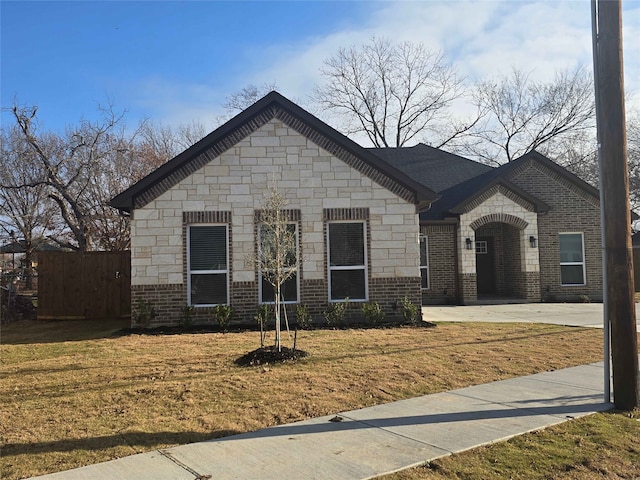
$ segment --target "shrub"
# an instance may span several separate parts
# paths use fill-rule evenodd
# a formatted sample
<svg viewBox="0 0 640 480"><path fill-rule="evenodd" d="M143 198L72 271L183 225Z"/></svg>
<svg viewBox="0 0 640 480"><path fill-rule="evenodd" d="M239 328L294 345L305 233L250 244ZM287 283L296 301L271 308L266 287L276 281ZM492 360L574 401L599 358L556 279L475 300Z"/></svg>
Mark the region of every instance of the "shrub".
<svg viewBox="0 0 640 480"><path fill-rule="evenodd" d="M418 309L419 307L412 302L406 296L401 300L402 314L403 318L406 323L417 324L418 318Z"/></svg>
<svg viewBox="0 0 640 480"><path fill-rule="evenodd" d="M342 302L330 303L327 308L323 313L323 316L328 325L334 327L339 327L344 325L345 317L349 301L348 297Z"/></svg>
<svg viewBox="0 0 640 480"><path fill-rule="evenodd" d="M361 309L364 317L371 323L375 325L381 322L385 318L385 313L377 302L367 303L363 304Z"/></svg>
<svg viewBox="0 0 640 480"><path fill-rule="evenodd" d="M139 325L145 328L149 327L151 322L157 315L152 305L148 302L144 300L138 300L132 312L132 320L135 325Z"/></svg>
<svg viewBox="0 0 640 480"><path fill-rule="evenodd" d="M232 308L228 305L217 305L214 309L214 317L220 328L224 331L227 329L231 322L233 315Z"/></svg>
<svg viewBox="0 0 640 480"><path fill-rule="evenodd" d="M299 304L295 306L296 319L298 324L302 329L306 329L311 326L312 318L308 311L308 308L306 304Z"/></svg>
<svg viewBox="0 0 640 480"><path fill-rule="evenodd" d="M183 326L188 327L192 325L193 325L194 320L193 315L195 311L195 307L190 305L185 305L182 310L181 320Z"/></svg>

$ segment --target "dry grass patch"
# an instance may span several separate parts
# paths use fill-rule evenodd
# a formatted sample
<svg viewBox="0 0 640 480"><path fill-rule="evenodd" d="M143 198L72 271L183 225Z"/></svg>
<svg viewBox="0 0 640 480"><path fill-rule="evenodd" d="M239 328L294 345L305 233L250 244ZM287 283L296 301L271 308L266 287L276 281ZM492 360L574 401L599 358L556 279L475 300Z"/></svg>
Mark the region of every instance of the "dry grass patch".
<svg viewBox="0 0 640 480"><path fill-rule="evenodd" d="M2 451L0 462L2 478L13 479L58 471L177 444L197 441L406 398L491 381L598 361L602 359L602 331L536 324L441 324L434 328L399 328L307 331L298 333L298 346L310 354L296 363L250 368L235 366L234 360L259 346L259 333L109 336L120 325L104 323L97 329L83 323L63 322L53 323L21 322L2 328L0 403Z"/></svg>
<svg viewBox="0 0 640 480"><path fill-rule="evenodd" d="M432 480L455 479L475 480L510 479L543 480L551 478L579 480L598 479L640 479L640 409L630 413L610 412L591 415L540 431L516 437L511 440L436 460L425 466L382 477L386 480Z"/></svg>

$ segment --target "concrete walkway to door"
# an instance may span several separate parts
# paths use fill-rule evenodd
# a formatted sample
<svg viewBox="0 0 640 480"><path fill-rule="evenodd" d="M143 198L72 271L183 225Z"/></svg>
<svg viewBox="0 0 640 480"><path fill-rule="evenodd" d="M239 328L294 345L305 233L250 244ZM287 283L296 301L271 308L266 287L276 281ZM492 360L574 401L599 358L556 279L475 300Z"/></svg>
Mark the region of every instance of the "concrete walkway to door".
<svg viewBox="0 0 640 480"><path fill-rule="evenodd" d="M543 323L570 326L596 328L603 328L603 305L599 303L530 303L522 304L479 305L469 306L424 306L422 310L424 320L434 322L462 322ZM640 309L640 303L636 303L636 320ZM637 328L640 333L640 325L637 321Z"/></svg>

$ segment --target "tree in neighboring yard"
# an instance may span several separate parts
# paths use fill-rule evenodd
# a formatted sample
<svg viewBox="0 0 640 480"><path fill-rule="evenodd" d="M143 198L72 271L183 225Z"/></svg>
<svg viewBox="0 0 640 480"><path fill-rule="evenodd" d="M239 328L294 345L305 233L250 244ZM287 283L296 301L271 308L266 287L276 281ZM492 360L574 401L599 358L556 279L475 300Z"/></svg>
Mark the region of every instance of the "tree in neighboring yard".
<svg viewBox="0 0 640 480"><path fill-rule="evenodd" d="M282 290L283 284L297 273L298 267L296 231L287 214L286 208L289 202L279 191L275 180L267 195L263 206L258 215L259 242L254 262L258 267L263 279L274 288L275 318L275 346L279 352L281 348L281 319L283 294Z"/></svg>
<svg viewBox="0 0 640 480"><path fill-rule="evenodd" d="M274 83L265 83L260 86L256 86L255 84L250 84L238 91L234 92L226 98L222 105L225 109L227 113L227 119L241 112L272 91L277 90L277 85Z"/></svg>
<svg viewBox="0 0 640 480"><path fill-rule="evenodd" d="M48 237L61 246L81 251L94 250L124 250L130 246L129 219L108 205L110 199L206 135L204 127L197 122L172 128L144 121L131 131L124 125L124 114L114 112L113 107L100 108L101 119L94 121L82 120L76 125L68 127L64 134L41 130L38 124L37 107L26 108L15 105L11 110L15 120L15 126L2 129L3 141L3 162L20 162L12 171L5 171L2 179L3 196L34 196L36 191L40 201L32 203L48 212L55 208L55 214L49 215L46 222L38 220L38 228L46 229ZM11 229L17 229L25 236L18 216L6 215ZM3 198L3 204L7 205L7 198Z"/></svg>
<svg viewBox="0 0 640 480"><path fill-rule="evenodd" d="M545 82L532 80L529 75L515 69L509 75L500 76L496 81L489 80L481 82L475 87L474 100L476 107L485 114L483 119L467 132L464 148L458 152L474 157L485 163L497 165L508 162L534 149L559 160L571 152L576 141L581 141L586 137L595 139L595 106L592 77L584 67L572 71L556 72L555 79Z"/></svg>
<svg viewBox="0 0 640 480"><path fill-rule="evenodd" d="M120 125L122 121L122 114L116 114L112 108L101 109L102 116L101 120L94 122L83 120L77 126L68 128L64 135L38 132L37 107L25 108L16 106L12 108L17 127L28 148L28 154L33 156L38 166L38 175L27 179L20 186L26 188L44 187L49 200L53 201L57 207L59 216L70 235L65 238L62 234L51 238L61 245L82 251L93 250L101 238L98 233L112 229L95 228L100 212L101 203L107 199L99 197L104 193L104 175L111 168L110 159L128 148L123 129ZM99 219L107 222L114 220L118 217L115 211L110 219Z"/></svg>
<svg viewBox="0 0 640 480"><path fill-rule="evenodd" d="M42 176L39 165L16 127L3 130L0 134L0 231L8 238L21 243L25 251L24 263L26 288L32 288L32 260L36 248L43 243L46 235L50 233L53 223L54 212L52 206L46 201L47 193L43 185L20 188L21 185Z"/></svg>
<svg viewBox="0 0 640 480"><path fill-rule="evenodd" d="M399 147L426 137L426 142L436 147L442 147L465 132L476 123L477 119L455 125L451 109L453 101L465 95L465 88L454 67L446 62L442 54L428 50L421 44L406 42L395 44L386 39L374 38L370 43L341 50L325 61L321 72L327 83L316 86L313 99L320 108L330 114L336 115L344 122L339 128L346 136L364 133L374 147Z"/></svg>

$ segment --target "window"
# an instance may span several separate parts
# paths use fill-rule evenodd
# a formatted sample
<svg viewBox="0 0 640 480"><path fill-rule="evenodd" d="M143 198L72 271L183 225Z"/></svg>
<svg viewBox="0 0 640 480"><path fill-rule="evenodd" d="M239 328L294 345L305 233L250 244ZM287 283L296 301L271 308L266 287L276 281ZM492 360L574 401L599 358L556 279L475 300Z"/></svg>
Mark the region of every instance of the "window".
<svg viewBox="0 0 640 480"><path fill-rule="evenodd" d="M561 285L585 285L584 260L584 246L582 233L559 233L560 261Z"/></svg>
<svg viewBox="0 0 640 480"><path fill-rule="evenodd" d="M475 242L476 254L487 254L488 252L488 242L486 241L477 241Z"/></svg>
<svg viewBox="0 0 640 480"><path fill-rule="evenodd" d="M428 236L420 236L420 261L421 283L421 288L425 290L430 288L429 268L428 245Z"/></svg>
<svg viewBox="0 0 640 480"><path fill-rule="evenodd" d="M281 287L281 292L285 303L297 303L299 287L298 282L298 274L296 272L283 283ZM260 293L260 299L261 303L273 303L275 300L275 294L273 286L267 279L266 272L259 271L260 281L259 285ZM295 255L289 255L285 262L288 265L293 267L296 271L298 267L299 250L298 237L297 230L298 232L297 224L291 223L286 226L289 232L295 240ZM262 249L264 244L267 248L270 244L268 240L269 230L264 224L259 224L259 231L258 248Z"/></svg>
<svg viewBox="0 0 640 480"><path fill-rule="evenodd" d="M188 229L188 250L187 254L188 262L188 299L189 305L200 306L212 306L220 304L228 304L228 238L227 225L190 225Z"/></svg>
<svg viewBox="0 0 640 480"><path fill-rule="evenodd" d="M366 255L365 222L337 222L328 224L329 297L331 301L343 300L347 297L351 300L367 300L367 278Z"/></svg>

